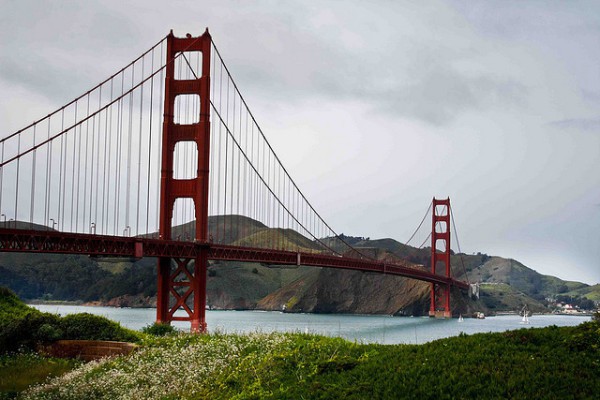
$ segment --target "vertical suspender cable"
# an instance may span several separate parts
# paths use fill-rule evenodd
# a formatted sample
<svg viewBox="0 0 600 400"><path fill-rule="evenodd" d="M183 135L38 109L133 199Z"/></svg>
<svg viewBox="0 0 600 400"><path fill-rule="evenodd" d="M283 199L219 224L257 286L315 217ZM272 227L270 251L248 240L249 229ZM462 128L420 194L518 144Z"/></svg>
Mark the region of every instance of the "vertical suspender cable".
<svg viewBox="0 0 600 400"><path fill-rule="evenodd" d="M144 88L143 84L140 89L139 127L138 138L138 146L137 159L138 163L137 168L137 176L136 187L137 191L135 203L136 205L136 235L140 234L139 228L140 212L140 206L141 198L140 200L141 178L142 156L142 147L143 125L143 110ZM142 58L142 79L144 79L145 69L145 58Z"/></svg>
<svg viewBox="0 0 600 400"><path fill-rule="evenodd" d="M98 123L97 128L98 134L96 137L96 131L94 128L94 138L93 142L96 150L95 155L95 189L93 184L94 180L92 177L92 182L90 190L91 194L93 190L93 194L90 197L90 225L92 222L96 225L98 221L99 193L99 189L100 153L101 123L102 119L102 115L100 113L98 116ZM102 108L101 107L102 101L102 85L99 89L98 104L98 109ZM94 153L94 147L91 152ZM94 203L95 207L91 207ZM94 214L93 219L92 214Z"/></svg>
<svg viewBox="0 0 600 400"><path fill-rule="evenodd" d="M223 203L224 201L223 228L223 238L225 241L226 231L227 197L228 162L229 144L228 146L229 140L229 135L225 135L225 166L224 164L225 170L224 175L225 179L224 184L224 198ZM227 81L226 109L226 121L229 122L229 81Z"/></svg>
<svg viewBox="0 0 600 400"><path fill-rule="evenodd" d="M49 222L49 217L48 215L50 211L49 193L50 193L49 177L50 169L50 156L52 148L52 144L49 144L47 149L46 158L46 167L45 186L44 190L45 194L44 203L44 225L48 226ZM50 136L51 121L49 116L48 121L48 140ZM4 143L3 141L2 152L2 159L3 161L4 147ZM0 206L1 204L1 190L0 192Z"/></svg>
<svg viewBox="0 0 600 400"><path fill-rule="evenodd" d="M104 141L104 155L103 159L105 166L103 169L102 208L102 234L108 234L108 209L104 206L108 207L108 198L107 193L110 192L110 187L107 188L108 181L110 176L112 147L111 149L111 139L112 135L108 135L109 124L112 126L112 112L113 108L111 107L106 113L105 118ZM113 102L113 92L114 88L113 86L114 80L110 79L110 102ZM106 214L106 220L104 219Z"/></svg>
<svg viewBox="0 0 600 400"><path fill-rule="evenodd" d="M20 162L20 158L21 157L17 158L16 176L15 197L15 207L14 216L15 224L15 228L17 227L18 217L18 204L19 184ZM17 152L19 155L20 151L21 139L21 135L20 132L17 136L18 142L18 148Z"/></svg>
<svg viewBox="0 0 600 400"><path fill-rule="evenodd" d="M160 86L160 99L159 106L164 104L164 77L166 64L161 68L160 79L159 78ZM160 158L157 163L156 185L157 189L161 187L160 184L161 171L160 170L162 164L162 160ZM160 212L160 201L156 201L156 232L159 228ZM164 60L164 40L161 44L160 61ZM161 158L162 157L160 149L160 135L158 135L159 139L158 140L157 147L158 157ZM165 115L163 113L161 121L160 114L159 112L159 119L158 128L159 130L162 122L164 122ZM159 198L161 192L155 197Z"/></svg>
<svg viewBox="0 0 600 400"><path fill-rule="evenodd" d="M59 186L58 190L59 194L58 213L57 217L60 223L60 230L64 232L64 219L65 207L66 185L66 164L68 145L68 131L65 135L61 135L61 150L59 166L60 173L59 174ZM64 129L64 108L61 113L61 131L65 130ZM77 101L75 104L75 110L77 110ZM52 173L49 178L52 179ZM62 142L64 137L64 143ZM64 152L63 149L63 144L64 146Z"/></svg>
<svg viewBox="0 0 600 400"><path fill-rule="evenodd" d="M32 170L31 192L30 207L30 229L33 229L33 218L35 198L35 183L36 161L36 150L33 151ZM33 145L35 148L36 140L36 124L33 124Z"/></svg>
<svg viewBox="0 0 600 400"><path fill-rule="evenodd" d="M148 235L149 233L150 209L150 191L151 169L152 142L153 130L153 112L154 104L153 100L154 86L154 76L150 82L150 95L149 128L149 137L147 173L147 182L146 205L146 221L145 234ZM151 54L151 68L152 74L154 71L154 48Z"/></svg>
<svg viewBox="0 0 600 400"><path fill-rule="evenodd" d="M123 97L125 76L122 73L121 80L121 92L118 104L118 116L117 139L117 150L116 154L117 158L115 178L115 204L114 209L115 213L114 220L114 236L119 235L121 232L119 224L120 222L120 207L121 171L122 150L123 144L123 115L125 98Z"/></svg>
<svg viewBox="0 0 600 400"><path fill-rule="evenodd" d="M128 130L127 149L126 158L127 156L126 172L126 179L125 212L125 223L126 229L130 229L131 187L131 175L132 151L133 111L134 107L133 104L134 100L132 91L129 95ZM135 83L135 63L132 67L131 87L134 87Z"/></svg>

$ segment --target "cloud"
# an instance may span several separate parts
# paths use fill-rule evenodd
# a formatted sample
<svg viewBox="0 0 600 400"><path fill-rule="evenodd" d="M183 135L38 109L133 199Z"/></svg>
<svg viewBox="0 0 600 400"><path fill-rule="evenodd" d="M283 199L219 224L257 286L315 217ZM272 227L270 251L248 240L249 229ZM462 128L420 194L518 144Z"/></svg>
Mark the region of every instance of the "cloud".
<svg viewBox="0 0 600 400"><path fill-rule="evenodd" d="M550 225L558 238L568 238L580 231L592 239L598 228L597 219L589 219L590 209L597 210L598 196L592 196L588 207L569 207L580 225L564 223L559 210L574 204L588 190L599 187L600 123L596 109L600 100L599 61L600 15L597 4L575 5L570 2L473 2L461 0L422 2L361 1L287 2L177 1L170 8L157 1L113 2L107 0L64 2L23 0L0 2L0 89L10 95L0 106L0 128L18 128L84 92L149 48L172 28L177 36L201 34L207 25L239 87L279 155L303 188L315 194L310 198L327 220L333 216L333 228L373 237L388 236L404 239L413 231L408 226L433 195L452 196L467 248L515 258L541 252L533 245L548 243L544 232ZM590 272L572 278L597 281L598 247L593 244L561 250L562 255ZM520 232L538 220L549 220L545 229L527 231L538 239L519 238L525 249L503 239L510 232Z"/></svg>
<svg viewBox="0 0 600 400"><path fill-rule="evenodd" d="M38 2L24 0L4 4L0 13L0 36L2 36L2 51L5 55L0 58L0 79L9 82L13 85L34 91L59 101L68 101L84 92L132 59L132 49L143 50L137 47L141 38L139 33L128 17L97 2L81 3L70 3L68 8L57 2L46 2L42 8ZM105 54L106 49L110 49L111 55Z"/></svg>
<svg viewBox="0 0 600 400"><path fill-rule="evenodd" d="M547 125L551 127L555 127L564 130L576 130L586 132L600 132L600 118L573 118L571 119L566 119L549 122Z"/></svg>
<svg viewBox="0 0 600 400"><path fill-rule="evenodd" d="M528 86L504 71L504 66L512 62L504 57L491 55L486 51L472 49L483 45L464 26L447 22L448 40L443 40L420 22L411 25L387 24L384 18L374 31L362 20L352 24L327 15L328 25L324 27L320 22L326 17L314 17L320 23L300 18L286 21L286 25L268 22L268 16L258 15L256 24L249 27L251 40L242 38L240 44L241 52L224 54L226 62L234 65L236 79L247 89L278 101L313 102L348 100L363 102L372 111L394 117L414 119L437 126L448 124L465 112L486 110L490 107L516 107L526 103L529 91ZM453 11L444 9L439 11L451 19ZM251 42L260 43L258 49L251 46ZM307 10L300 10L297 14L304 15ZM244 41L249 41L246 46L241 45ZM410 15L399 19L410 19Z"/></svg>

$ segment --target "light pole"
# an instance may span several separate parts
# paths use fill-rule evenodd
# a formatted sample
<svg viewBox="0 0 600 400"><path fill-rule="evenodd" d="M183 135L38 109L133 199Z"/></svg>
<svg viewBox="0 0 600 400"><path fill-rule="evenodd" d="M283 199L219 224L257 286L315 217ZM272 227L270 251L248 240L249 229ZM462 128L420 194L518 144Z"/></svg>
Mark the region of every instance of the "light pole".
<svg viewBox="0 0 600 400"><path fill-rule="evenodd" d="M130 234L131 229L130 226L126 226L123 232L123 236L129 236Z"/></svg>
<svg viewBox="0 0 600 400"><path fill-rule="evenodd" d="M96 234L96 226L95 222L92 222L90 226L90 234Z"/></svg>
<svg viewBox="0 0 600 400"><path fill-rule="evenodd" d="M52 218L50 218L50 221L52 221L52 229L53 231L56 224L57 226L57 221L56 221Z"/></svg>

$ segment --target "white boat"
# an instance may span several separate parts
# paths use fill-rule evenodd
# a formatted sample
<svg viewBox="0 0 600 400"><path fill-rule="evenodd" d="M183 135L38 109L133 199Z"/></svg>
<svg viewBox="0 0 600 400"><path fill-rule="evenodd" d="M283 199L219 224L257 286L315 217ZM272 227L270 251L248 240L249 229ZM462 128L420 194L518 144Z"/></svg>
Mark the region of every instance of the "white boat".
<svg viewBox="0 0 600 400"><path fill-rule="evenodd" d="M459 314L458 322L463 322L464 320L462 316L462 314Z"/></svg>
<svg viewBox="0 0 600 400"><path fill-rule="evenodd" d="M521 324L530 324L528 316L529 315L529 311L527 307L527 305L525 305L522 310L521 312L522 316Z"/></svg>

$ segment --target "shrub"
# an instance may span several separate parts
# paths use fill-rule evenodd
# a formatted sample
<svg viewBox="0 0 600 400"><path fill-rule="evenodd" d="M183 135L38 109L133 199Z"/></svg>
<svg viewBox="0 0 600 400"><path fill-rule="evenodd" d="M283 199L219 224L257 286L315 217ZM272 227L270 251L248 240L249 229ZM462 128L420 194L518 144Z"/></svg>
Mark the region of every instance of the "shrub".
<svg viewBox="0 0 600 400"><path fill-rule="evenodd" d="M574 328L573 335L569 339L568 343L572 349L600 352L600 322L594 321L583 323Z"/></svg>
<svg viewBox="0 0 600 400"><path fill-rule="evenodd" d="M16 351L20 349L35 349L37 344L46 344L61 339L102 340L107 340L137 342L141 339L141 334L124 328L118 324L105 318L88 314L73 314L62 318L55 314L43 313L36 309L26 305L10 290L0 287L0 354Z"/></svg>
<svg viewBox="0 0 600 400"><path fill-rule="evenodd" d="M36 343L46 343L57 339L56 334L61 332L57 329L58 327L60 318L53 314L43 313L31 308L29 312L13 317L3 319L0 329L0 353L15 351L21 348L27 348L31 349L35 348Z"/></svg>
<svg viewBox="0 0 600 400"><path fill-rule="evenodd" d="M142 331L144 333L156 336L166 336L176 334L177 332L176 328L168 324L164 323L154 323L143 328Z"/></svg>
<svg viewBox="0 0 600 400"><path fill-rule="evenodd" d="M57 326L47 323L43 323L37 331L36 336L37 339L42 342L52 342L61 339L64 334L62 330Z"/></svg>
<svg viewBox="0 0 600 400"><path fill-rule="evenodd" d="M62 318L60 325L64 333L63 339L96 340L106 340L121 341L136 342L140 340L140 336L136 332L122 327L118 323L108 320L106 318L86 313L68 315Z"/></svg>

